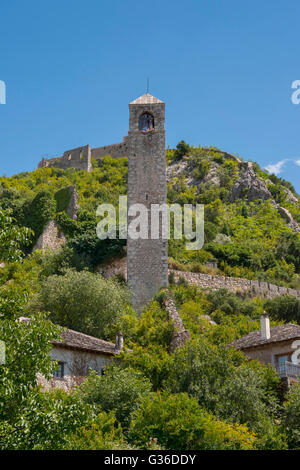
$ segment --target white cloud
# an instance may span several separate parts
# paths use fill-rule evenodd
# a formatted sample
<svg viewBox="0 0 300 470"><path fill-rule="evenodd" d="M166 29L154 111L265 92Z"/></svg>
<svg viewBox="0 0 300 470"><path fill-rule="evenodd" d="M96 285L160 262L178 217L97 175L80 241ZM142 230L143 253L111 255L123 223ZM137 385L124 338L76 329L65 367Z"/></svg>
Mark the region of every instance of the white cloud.
<svg viewBox="0 0 300 470"><path fill-rule="evenodd" d="M274 164L270 164L264 168L268 171L268 172L273 174L278 175L282 172L284 165L285 167L286 162L292 162L296 164L298 166L300 166L300 159L292 159L288 158L290 159L284 159Z"/></svg>
<svg viewBox="0 0 300 470"><path fill-rule="evenodd" d="M281 172L286 162L290 160L288 159L284 159L274 164L271 164L265 167L266 170L270 173L277 175Z"/></svg>

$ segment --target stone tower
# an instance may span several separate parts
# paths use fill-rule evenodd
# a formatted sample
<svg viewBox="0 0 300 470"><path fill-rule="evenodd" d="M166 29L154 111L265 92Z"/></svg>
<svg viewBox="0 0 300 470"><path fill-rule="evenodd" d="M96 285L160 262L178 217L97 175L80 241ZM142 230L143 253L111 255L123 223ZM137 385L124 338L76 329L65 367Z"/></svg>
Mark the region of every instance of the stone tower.
<svg viewBox="0 0 300 470"><path fill-rule="evenodd" d="M147 93L133 101L129 105L130 118L128 140L128 208L134 204L140 203L146 206L148 211L148 239L131 239L128 233L127 244L127 280L132 292L133 307L139 312L156 293L160 288L168 285L168 248L167 241L162 238L160 229L159 239L151 239L151 221L150 212L152 204L166 204L166 167L165 144L165 103ZM128 216L128 225L132 219Z"/></svg>

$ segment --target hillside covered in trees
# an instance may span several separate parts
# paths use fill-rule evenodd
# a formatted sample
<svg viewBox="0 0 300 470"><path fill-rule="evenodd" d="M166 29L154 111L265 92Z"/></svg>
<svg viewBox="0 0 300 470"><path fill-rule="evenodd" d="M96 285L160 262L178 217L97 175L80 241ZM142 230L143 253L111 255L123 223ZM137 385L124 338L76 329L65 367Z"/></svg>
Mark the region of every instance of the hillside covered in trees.
<svg viewBox="0 0 300 470"><path fill-rule="evenodd" d="M96 235L96 207L103 202L118 205L118 197L127 193L127 158L113 159L108 156L93 162L93 172L45 168L0 179L0 339L6 343L6 363L0 366L0 449L300 449L300 386L295 385L284 400L280 392L279 379L272 368L248 359L239 351L227 346L230 342L259 328L259 317L264 310L269 313L272 326L290 322L300 324L300 301L290 295L273 299L249 298L225 290L205 291L189 285L182 279L175 283L171 276L168 294L172 297L191 338L183 347L169 352L174 327L164 306L165 290L160 291L139 318L130 305L130 296L123 278L103 279L98 272L98 265L116 255L126 256L126 240L99 240ZM290 183L266 172L257 165L214 148L194 148L182 141L175 150L167 150L168 203L205 204L205 243L201 250L185 251L185 240L169 240L169 263L174 269L254 279L300 290L300 199ZM126 346L119 359L101 375L92 374L71 393L41 390L37 384L36 373L50 377L56 367L48 358L52 340L59 337L57 324L113 342L117 331L123 331ZM31 251L49 220L55 220L66 237L66 243L60 251ZM80 197L77 220L71 219L66 212L67 202L63 188L74 185ZM29 326L16 321L21 316L33 318ZM218 267L209 267L212 260Z"/></svg>

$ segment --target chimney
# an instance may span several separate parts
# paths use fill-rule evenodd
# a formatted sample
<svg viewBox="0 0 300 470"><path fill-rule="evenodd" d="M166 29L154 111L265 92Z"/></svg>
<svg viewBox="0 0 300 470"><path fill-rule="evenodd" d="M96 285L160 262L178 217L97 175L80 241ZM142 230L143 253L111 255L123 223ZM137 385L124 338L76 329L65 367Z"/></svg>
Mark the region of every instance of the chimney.
<svg viewBox="0 0 300 470"><path fill-rule="evenodd" d="M261 334L262 340L269 340L271 336L270 331L270 321L268 315L264 314L261 317Z"/></svg>
<svg viewBox="0 0 300 470"><path fill-rule="evenodd" d="M116 337L115 347L115 351L117 352L121 352L123 348L123 336L122 332L119 332Z"/></svg>

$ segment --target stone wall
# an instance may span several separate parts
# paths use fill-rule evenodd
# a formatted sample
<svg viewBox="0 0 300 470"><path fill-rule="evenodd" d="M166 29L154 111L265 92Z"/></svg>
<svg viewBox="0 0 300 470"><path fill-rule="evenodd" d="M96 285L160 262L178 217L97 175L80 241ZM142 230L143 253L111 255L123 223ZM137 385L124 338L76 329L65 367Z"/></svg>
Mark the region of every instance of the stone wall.
<svg viewBox="0 0 300 470"><path fill-rule="evenodd" d="M122 143L119 143L100 147L92 149L91 154L92 158L97 159L107 155L109 155L113 158L128 157L128 152L127 137L124 137Z"/></svg>
<svg viewBox="0 0 300 470"><path fill-rule="evenodd" d="M169 269L169 273L174 273L174 276L176 283L180 278L184 278L189 284L194 284L201 288L217 290L218 289L225 288L232 292L248 294L250 296L259 296L267 298L273 298L277 296L288 295L292 295L300 299L300 291L295 290L260 281L248 280L243 278L239 278L220 276L198 273L185 272L172 269ZM116 258L100 265L97 270L106 277L112 277L121 273L126 278L126 257L121 258Z"/></svg>
<svg viewBox="0 0 300 470"><path fill-rule="evenodd" d="M190 332L184 328L182 320L174 302L171 297L167 296L164 302L164 306L168 313L169 319L173 321L174 328L170 345L170 352L172 353L176 349L183 346L190 338Z"/></svg>
<svg viewBox="0 0 300 470"><path fill-rule="evenodd" d="M300 299L300 291L275 285L270 283L259 281L239 278L220 276L198 273L185 272L174 270L169 270L169 273L174 273L174 278L176 282L181 278L185 279L189 284L193 284L200 288L217 290L218 289L225 288L232 292L246 294L253 297L255 296L267 298L272 298L285 295L291 295Z"/></svg>
<svg viewBox="0 0 300 470"><path fill-rule="evenodd" d="M38 168L53 167L60 168L64 170L71 168L75 168L79 170L84 170L88 172L92 171L91 158L91 150L89 145L84 146L76 148L64 152L63 156L50 159L43 158L39 164L38 163Z"/></svg>
<svg viewBox="0 0 300 470"><path fill-rule="evenodd" d="M33 251L37 249L56 249L61 247L66 241L66 239L59 226L54 220L50 220L47 224L42 234L41 234L33 248Z"/></svg>
<svg viewBox="0 0 300 470"><path fill-rule="evenodd" d="M65 151L62 157L58 157L47 159L43 158L38 164L38 168L54 167L63 169L74 168L80 170L84 170L88 172L92 171L91 158L98 159L104 156L109 155L113 158L127 157L128 153L127 136L123 138L123 142L91 149L89 145Z"/></svg>

